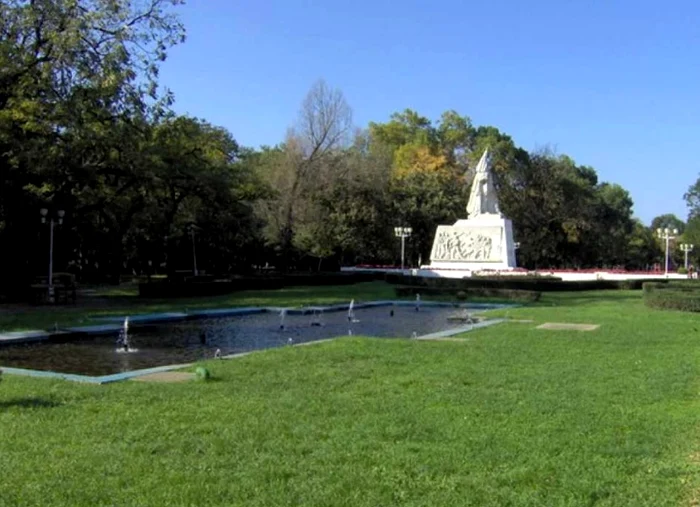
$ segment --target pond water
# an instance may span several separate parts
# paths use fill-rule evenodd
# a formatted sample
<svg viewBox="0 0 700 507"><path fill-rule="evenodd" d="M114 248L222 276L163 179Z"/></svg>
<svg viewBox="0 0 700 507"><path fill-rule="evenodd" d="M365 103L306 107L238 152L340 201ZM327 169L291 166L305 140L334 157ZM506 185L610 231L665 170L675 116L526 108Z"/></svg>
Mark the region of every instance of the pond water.
<svg viewBox="0 0 700 507"><path fill-rule="evenodd" d="M13 367L97 376L167 365L186 363L214 357L217 349L224 355L283 346L351 334L380 337L413 337L462 326L460 322L448 322L447 317L455 313L457 309L450 307L424 307L418 312L411 306L386 306L355 310L355 322L349 322L347 312L341 311L302 315L285 315L284 328L280 329L280 315L270 312L235 317L203 319L153 326L129 326L129 343L132 350L127 353L117 347L115 336L83 336L34 343L0 346L0 366Z"/></svg>

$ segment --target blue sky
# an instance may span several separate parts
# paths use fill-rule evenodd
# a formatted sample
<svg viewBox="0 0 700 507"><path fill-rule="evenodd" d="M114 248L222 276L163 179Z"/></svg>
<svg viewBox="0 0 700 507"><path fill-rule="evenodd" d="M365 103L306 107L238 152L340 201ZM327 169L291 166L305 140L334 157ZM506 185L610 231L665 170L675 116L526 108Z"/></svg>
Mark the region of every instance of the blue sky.
<svg viewBox="0 0 700 507"><path fill-rule="evenodd" d="M434 120L448 108L470 117L475 125L493 125L512 136L517 145L529 150L548 145L597 170L601 180L619 183L629 191L635 203L635 214L648 224L659 213L674 213L685 220L684 193L700 174L697 152L700 129L700 2L687 0L659 3L646 0L563 0L419 1L359 0L343 2L300 0L192 0L177 9L188 31L188 41L172 50L161 71L161 82L176 94L175 109L229 129L240 143L247 146L274 145L282 140L310 86L319 78L343 91L359 127L371 121L386 121L392 113L409 107Z"/></svg>

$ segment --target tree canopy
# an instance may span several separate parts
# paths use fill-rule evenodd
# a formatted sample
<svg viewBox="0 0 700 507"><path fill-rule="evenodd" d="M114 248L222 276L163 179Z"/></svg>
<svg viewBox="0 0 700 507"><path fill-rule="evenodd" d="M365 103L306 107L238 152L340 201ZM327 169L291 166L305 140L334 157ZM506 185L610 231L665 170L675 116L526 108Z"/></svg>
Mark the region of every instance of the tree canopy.
<svg viewBox="0 0 700 507"><path fill-rule="evenodd" d="M185 31L175 12L180 0L0 0L0 230L3 289L28 284L35 276L46 273L48 232L39 219L39 209L66 210L64 225L56 232L55 269L74 271L82 281L118 281L123 274L166 273L192 269L192 249L197 248L199 271L224 274L245 272L269 264L281 269L330 269L344 263L398 263L399 243L393 234L394 226L411 226L414 231L407 244L408 264L427 263L436 227L464 217L474 167L486 146L492 152L494 176L503 212L514 222L519 264L529 267L623 267L644 269L661 260L661 245L653 230L664 225L680 229L686 240L700 239L700 180L684 195L690 210L687 225L672 215L662 215L649 228L633 217L631 195L618 184L600 181L594 169L547 150L528 152L495 126L475 126L467 115L449 109L434 121L409 108L390 115L388 120L357 128L343 92L320 80L311 87L285 139L275 146L253 148L240 146L232 132L201 119L173 114L171 93L158 82L158 67L172 46L185 41Z"/></svg>

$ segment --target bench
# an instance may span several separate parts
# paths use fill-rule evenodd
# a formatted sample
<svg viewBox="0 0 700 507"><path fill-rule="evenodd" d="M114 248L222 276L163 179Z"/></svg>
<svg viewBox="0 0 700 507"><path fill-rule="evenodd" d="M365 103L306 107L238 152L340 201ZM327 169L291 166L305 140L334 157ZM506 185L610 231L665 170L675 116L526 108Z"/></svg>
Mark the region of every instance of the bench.
<svg viewBox="0 0 700 507"><path fill-rule="evenodd" d="M77 299L77 285L75 281L75 275L68 273L57 273L52 276L54 295L54 303L67 303L71 300L74 304ZM37 304L50 303L49 298L49 293L48 276L36 278L34 283L30 286L30 298L32 302Z"/></svg>

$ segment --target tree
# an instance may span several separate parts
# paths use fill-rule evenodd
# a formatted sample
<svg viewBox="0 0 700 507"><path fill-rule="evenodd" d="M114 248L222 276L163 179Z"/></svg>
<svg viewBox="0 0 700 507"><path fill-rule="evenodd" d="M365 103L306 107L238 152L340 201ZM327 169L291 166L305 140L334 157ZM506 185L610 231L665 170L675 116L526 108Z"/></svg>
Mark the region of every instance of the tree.
<svg viewBox="0 0 700 507"><path fill-rule="evenodd" d="M122 155L115 140L138 137L138 129L148 117L161 114L170 101L169 93L159 93L156 83L158 65L165 57L168 48L184 39L184 29L169 8L181 2L177 0L153 0L142 2L127 0L54 0L48 1L2 0L0 4L0 100L0 216L3 243L16 245L14 249L3 249L3 265L12 266L12 275L18 284L27 279L33 269L32 252L36 251L37 209L48 204L68 209L67 229L75 229L77 215L75 192L95 183L94 193L105 190L118 179L118 185L130 180L128 162L118 162ZM62 250L66 242L58 242L57 258L65 260L68 253ZM113 192L121 199L131 184Z"/></svg>
<svg viewBox="0 0 700 507"><path fill-rule="evenodd" d="M443 113L438 123L436 131L436 137L442 153L446 158L448 164L458 167L463 171L467 169L469 160L468 157L475 147L476 137L476 131L473 127L470 118L466 116L461 116L456 112L452 110Z"/></svg>
<svg viewBox="0 0 700 507"><path fill-rule="evenodd" d="M599 267L612 267L625 265L628 261L631 237L635 230L636 225L632 218L632 210L633 202L627 191L617 184L602 183L596 187L595 194L593 226L592 230L594 235L589 240L588 245L595 245L595 253L593 257ZM637 252L637 260L641 260L641 252ZM637 239L642 237L638 232Z"/></svg>
<svg viewBox="0 0 700 507"><path fill-rule="evenodd" d="M679 234L682 234L685 228L685 223L674 214L663 214L658 216L653 219L649 227L654 231L660 228L662 229L667 228L672 229L677 229Z"/></svg>
<svg viewBox="0 0 700 507"><path fill-rule="evenodd" d="M700 215L700 176L688 189L688 190L683 196L687 206L688 210L688 222L694 217Z"/></svg>
<svg viewBox="0 0 700 507"><path fill-rule="evenodd" d="M634 219L632 231L629 237L626 250L626 260L625 265L628 269L639 270L647 270L650 266L659 262L663 255L658 243L657 239L652 229L645 226L639 219Z"/></svg>
<svg viewBox="0 0 700 507"><path fill-rule="evenodd" d="M391 115L389 122L383 124L379 123L370 122L369 127L370 136L374 144L378 146L384 146L389 148L392 152L404 145L409 144L414 144L427 146L432 149L436 148L437 144L437 133L429 119L420 115L411 109L407 109L401 113L395 113Z"/></svg>
<svg viewBox="0 0 700 507"><path fill-rule="evenodd" d="M278 246L283 270L289 269L293 247L297 247L302 252L321 259L330 255L333 251L328 226L319 204L328 192L332 181L341 176L343 166L340 162L342 152L349 144L352 125L352 113L340 90L330 88L322 79L314 84L304 100L296 126L290 130L285 143L277 149L267 153L259 166L259 174L276 193L276 197L259 203L258 210L267 224L266 233L268 243Z"/></svg>
<svg viewBox="0 0 700 507"><path fill-rule="evenodd" d="M688 257L691 264L698 266L700 258L700 214L693 214L689 219L682 235L678 240L678 243L692 244L694 247L693 251L689 253ZM680 251L679 256L683 255Z"/></svg>

